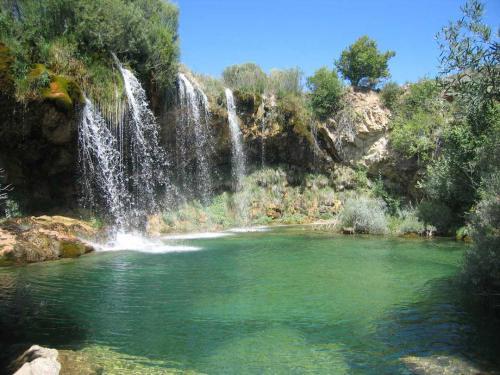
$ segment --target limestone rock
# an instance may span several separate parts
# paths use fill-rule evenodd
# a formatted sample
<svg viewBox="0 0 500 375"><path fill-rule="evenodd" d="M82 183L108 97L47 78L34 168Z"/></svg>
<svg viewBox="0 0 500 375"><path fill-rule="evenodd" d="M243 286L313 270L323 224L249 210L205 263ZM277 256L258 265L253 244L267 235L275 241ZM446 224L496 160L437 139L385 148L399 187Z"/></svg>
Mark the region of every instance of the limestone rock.
<svg viewBox="0 0 500 375"><path fill-rule="evenodd" d="M319 133L325 144L327 152L331 154L339 161L345 162L352 166L361 166L369 168L387 159L389 155L388 144L388 126L390 118L390 111L383 107L378 94L370 90L349 89L346 100L350 105L334 118L319 127Z"/></svg>
<svg viewBox="0 0 500 375"><path fill-rule="evenodd" d="M26 263L37 262L62 258L72 258L85 254L94 250L92 246L84 242L81 238L93 238L97 235L97 231L88 224L82 221L70 218L59 216L42 216L6 220L0 226L0 259L2 263Z"/></svg>
<svg viewBox="0 0 500 375"><path fill-rule="evenodd" d="M33 345L14 362L13 367L18 369L13 375L58 375L61 369L61 365L58 360L58 351L54 349L45 348L37 345Z"/></svg>

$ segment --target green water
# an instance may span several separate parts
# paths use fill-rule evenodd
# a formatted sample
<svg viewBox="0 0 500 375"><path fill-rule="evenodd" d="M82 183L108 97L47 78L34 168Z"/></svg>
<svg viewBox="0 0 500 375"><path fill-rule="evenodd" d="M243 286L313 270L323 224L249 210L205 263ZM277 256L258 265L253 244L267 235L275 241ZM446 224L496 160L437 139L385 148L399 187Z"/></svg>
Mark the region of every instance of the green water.
<svg viewBox="0 0 500 375"><path fill-rule="evenodd" d="M323 373L328 374L357 373L361 374L408 373L399 358L410 355L452 354L474 359L495 358L495 331L478 314L468 309L453 280L460 267L464 246L451 241L404 240L379 237L358 237L338 236L305 228L281 228L268 232L239 234L224 238L182 241L184 245L201 247L201 251L155 254L127 251L97 253L74 260L0 269L0 312L2 352L4 356L33 343L59 348L82 349L101 346L130 357L128 361L143 357L143 366L157 366L162 361L179 369L187 369L212 374L272 373L279 374Z"/></svg>

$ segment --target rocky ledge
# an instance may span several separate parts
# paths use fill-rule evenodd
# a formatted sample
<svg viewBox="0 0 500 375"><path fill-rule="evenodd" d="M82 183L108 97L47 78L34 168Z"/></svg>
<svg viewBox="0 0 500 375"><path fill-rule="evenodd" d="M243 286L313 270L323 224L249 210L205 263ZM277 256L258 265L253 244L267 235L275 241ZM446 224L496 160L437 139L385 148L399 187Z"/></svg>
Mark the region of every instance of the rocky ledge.
<svg viewBox="0 0 500 375"><path fill-rule="evenodd" d="M97 230L86 222L61 216L41 216L39 217L31 217L10 219L0 223L0 264L19 264L55 260L63 258L74 258L93 251L95 249L81 239L93 239L97 234Z"/></svg>

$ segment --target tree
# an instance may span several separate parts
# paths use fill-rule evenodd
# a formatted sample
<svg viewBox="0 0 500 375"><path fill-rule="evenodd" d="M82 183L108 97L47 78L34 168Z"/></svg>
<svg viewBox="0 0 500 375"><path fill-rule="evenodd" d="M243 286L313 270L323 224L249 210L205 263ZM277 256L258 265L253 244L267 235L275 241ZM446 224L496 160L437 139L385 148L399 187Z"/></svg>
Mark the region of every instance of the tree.
<svg viewBox="0 0 500 375"><path fill-rule="evenodd" d="M395 56L395 51L387 51L382 53L378 50L376 42L367 36L362 36L353 44L343 51L339 60L335 63L337 68L344 78L350 81L351 84L355 86L361 85L373 88L378 83L381 78L386 78L390 77L388 66L389 59Z"/></svg>
<svg viewBox="0 0 500 375"><path fill-rule="evenodd" d="M307 79L307 87L311 90L310 97L311 105L314 112L319 119L324 120L331 116L341 108L343 93L343 87L336 72L325 67L322 67L314 73L315 74Z"/></svg>
<svg viewBox="0 0 500 375"><path fill-rule="evenodd" d="M465 255L465 271L466 281L478 291L482 293L498 293L500 289L500 275L499 271L500 255L498 248L500 241L499 215L500 211L500 122L500 53L498 35L494 35L491 28L483 22L484 5L476 0L469 0L462 9L463 17L456 22L452 22L437 35L441 52L441 84L455 103L456 112L454 121L442 137L442 154L430 167L424 185L429 196L437 201L443 202L464 218L472 217L471 226L474 245Z"/></svg>

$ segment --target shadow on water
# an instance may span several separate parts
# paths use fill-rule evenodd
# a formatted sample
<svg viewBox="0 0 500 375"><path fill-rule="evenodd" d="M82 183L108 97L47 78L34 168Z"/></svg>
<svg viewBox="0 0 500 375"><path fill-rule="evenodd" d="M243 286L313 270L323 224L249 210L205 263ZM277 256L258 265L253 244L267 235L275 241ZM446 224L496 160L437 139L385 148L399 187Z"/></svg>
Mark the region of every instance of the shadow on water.
<svg viewBox="0 0 500 375"><path fill-rule="evenodd" d="M69 343L77 347L86 340L86 330L78 324L78 320L62 305L55 305L49 304L41 298L37 289L33 288L28 278L23 275L22 267L11 271L3 269L0 274L0 374L11 374L13 369L9 368L13 360L32 345L37 344L50 347L56 347ZM64 324L65 336L52 335L51 328L55 317Z"/></svg>
<svg viewBox="0 0 500 375"><path fill-rule="evenodd" d="M395 306L377 326L374 339L382 345L381 350L391 353L392 361L399 362L401 358L408 356L423 357L435 355L441 355L461 358L485 370L500 369L500 319L494 311L483 308L481 300L473 296L464 290L458 276L430 280L425 287L425 294L421 300L406 306Z"/></svg>

